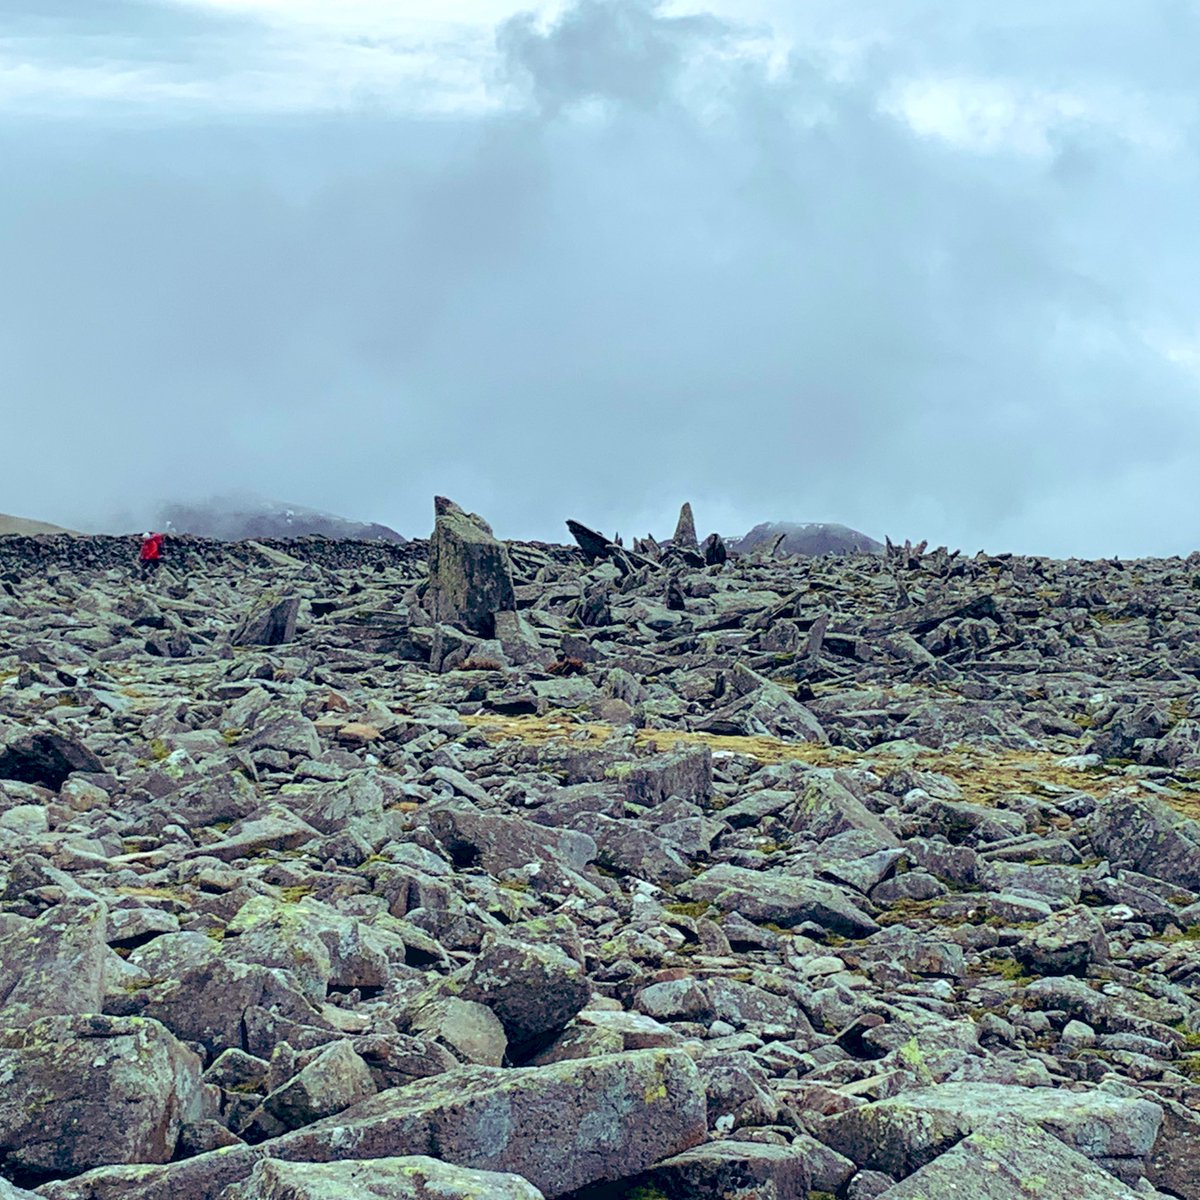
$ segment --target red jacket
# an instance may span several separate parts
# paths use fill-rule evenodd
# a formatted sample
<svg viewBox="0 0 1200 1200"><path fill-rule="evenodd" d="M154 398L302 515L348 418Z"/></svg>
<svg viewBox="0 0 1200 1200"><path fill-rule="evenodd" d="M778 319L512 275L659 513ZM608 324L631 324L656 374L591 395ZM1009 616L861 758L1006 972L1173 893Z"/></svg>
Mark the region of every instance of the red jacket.
<svg viewBox="0 0 1200 1200"><path fill-rule="evenodd" d="M153 561L161 559L163 548L163 534L155 534L143 541L140 552L140 561Z"/></svg>

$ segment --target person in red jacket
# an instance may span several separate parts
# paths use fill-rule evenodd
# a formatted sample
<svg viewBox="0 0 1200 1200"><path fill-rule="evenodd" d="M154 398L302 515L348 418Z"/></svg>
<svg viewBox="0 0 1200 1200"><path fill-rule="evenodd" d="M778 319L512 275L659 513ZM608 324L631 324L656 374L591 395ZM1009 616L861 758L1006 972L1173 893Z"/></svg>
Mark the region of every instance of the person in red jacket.
<svg viewBox="0 0 1200 1200"><path fill-rule="evenodd" d="M139 567L142 578L146 578L155 573L161 565L163 557L164 539L162 533L152 533L148 532L143 535L139 556Z"/></svg>

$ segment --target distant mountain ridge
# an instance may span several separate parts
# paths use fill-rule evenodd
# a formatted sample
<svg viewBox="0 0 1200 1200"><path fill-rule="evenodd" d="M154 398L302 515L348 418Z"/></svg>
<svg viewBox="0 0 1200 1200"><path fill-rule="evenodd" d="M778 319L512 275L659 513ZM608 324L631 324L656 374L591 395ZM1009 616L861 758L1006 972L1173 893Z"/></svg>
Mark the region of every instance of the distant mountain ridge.
<svg viewBox="0 0 1200 1200"><path fill-rule="evenodd" d="M782 537L779 552L805 556L816 556L824 554L882 554L885 546L868 535L840 524L820 523L764 522L756 526L741 538L730 541L730 548L738 553L747 554L759 547Z"/></svg>
<svg viewBox="0 0 1200 1200"><path fill-rule="evenodd" d="M74 534L75 531L51 524L0 513L0 536L27 536L69 534Z"/></svg>
<svg viewBox="0 0 1200 1200"><path fill-rule="evenodd" d="M393 529L377 523L351 521L336 515L299 505L248 497L233 496L193 502L174 502L163 505L155 519L155 528L169 532L232 541L263 538L278 539L319 536L337 539L368 541L375 540L404 545L409 540Z"/></svg>

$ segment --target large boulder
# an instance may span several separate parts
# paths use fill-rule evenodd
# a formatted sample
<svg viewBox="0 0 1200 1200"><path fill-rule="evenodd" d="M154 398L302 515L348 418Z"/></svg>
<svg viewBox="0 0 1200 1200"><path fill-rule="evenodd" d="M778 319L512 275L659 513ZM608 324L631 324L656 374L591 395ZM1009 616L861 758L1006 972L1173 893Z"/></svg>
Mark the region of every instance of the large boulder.
<svg viewBox="0 0 1200 1200"><path fill-rule="evenodd" d="M506 548L495 538L489 525L475 514L469 514L443 496L435 499L436 522L429 550L429 580L427 604L435 620L457 625L488 638L495 634L495 613L514 610L516 606L511 565Z"/></svg>
<svg viewBox="0 0 1200 1200"><path fill-rule="evenodd" d="M696 1065L685 1052L648 1050L564 1062L545 1067L509 1070L470 1066L372 1097L343 1114L265 1144L270 1156L297 1162L429 1154L456 1165L517 1174L539 1188L549 1200L589 1185L625 1178L703 1142L707 1129L704 1093Z"/></svg>
<svg viewBox="0 0 1200 1200"><path fill-rule="evenodd" d="M95 1013L101 1010L105 993L106 967L111 957L107 942L107 909L103 904L73 902L56 905L34 921L10 916L6 925L0 927L0 1025L23 1025L42 1016Z"/></svg>
<svg viewBox="0 0 1200 1200"><path fill-rule="evenodd" d="M709 902L725 912L737 911L750 921L790 927L812 921L839 935L849 937L867 937L880 930L875 921L860 910L836 886L818 881L721 864L710 869L680 887L679 892L692 900Z"/></svg>
<svg viewBox="0 0 1200 1200"><path fill-rule="evenodd" d="M965 1136L987 1125L999 1114L1007 1114L1039 1126L1071 1148L1125 1177L1139 1178L1144 1161L1154 1145L1163 1119L1162 1108L1150 1101L1097 1091L1074 1092L1048 1087L1029 1088L992 1083L960 1082L937 1085L859 1107L829 1119L821 1131L821 1140L862 1167L904 1177L925 1166Z"/></svg>
<svg viewBox="0 0 1200 1200"><path fill-rule="evenodd" d="M1096 851L1108 858L1114 867L1125 868L1195 891L1200 891L1200 823L1185 817L1155 797L1118 794L1109 797L1099 805L1089 820L1091 838Z"/></svg>
<svg viewBox="0 0 1200 1200"><path fill-rule="evenodd" d="M63 734L50 732L38 732L15 739L0 749L0 779L9 779L44 786L56 792L73 772L95 773L104 770L101 762L91 750L80 742Z"/></svg>
<svg viewBox="0 0 1200 1200"><path fill-rule="evenodd" d="M174 1153L182 1124L200 1116L200 1059L156 1021L95 1016L42 1017L26 1028L0 1031L0 1171L25 1178L76 1174L107 1163L166 1163Z"/></svg>
<svg viewBox="0 0 1200 1200"><path fill-rule="evenodd" d="M500 934L488 933L475 959L434 987L433 997L444 995L484 1004L498 1016L508 1040L510 1056L521 1061L546 1045L586 1006L592 991L583 967L560 947L549 943L536 945Z"/></svg>
<svg viewBox="0 0 1200 1200"><path fill-rule="evenodd" d="M323 1163L292 1163L268 1159L259 1162L247 1181L228 1190L223 1200L351 1200L472 1200L543 1200L541 1191L514 1174L478 1171L442 1162L426 1156L405 1157Z"/></svg>
<svg viewBox="0 0 1200 1200"><path fill-rule="evenodd" d="M235 645L261 645L272 646L285 644L294 640L301 599L296 596L281 598L268 594L259 600L251 609L231 636L231 642Z"/></svg>
<svg viewBox="0 0 1200 1200"><path fill-rule="evenodd" d="M745 1142L713 1142L667 1160L637 1179L644 1196L660 1195L669 1200L809 1200L810 1179L806 1152L791 1147Z"/></svg>
<svg viewBox="0 0 1200 1200"><path fill-rule="evenodd" d="M883 1192L877 1200L930 1200L934 1197L969 1197L973 1200L1072 1200L1135 1200L1136 1192L1051 1135L1027 1123L1001 1118L976 1132L908 1178Z"/></svg>

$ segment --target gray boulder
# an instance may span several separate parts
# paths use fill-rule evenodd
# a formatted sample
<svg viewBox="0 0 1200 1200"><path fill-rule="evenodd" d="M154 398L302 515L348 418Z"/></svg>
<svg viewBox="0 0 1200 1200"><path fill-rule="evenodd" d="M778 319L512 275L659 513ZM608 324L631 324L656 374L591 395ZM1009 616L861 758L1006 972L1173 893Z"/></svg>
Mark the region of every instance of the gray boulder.
<svg viewBox="0 0 1200 1200"><path fill-rule="evenodd" d="M863 1106L830 1118L821 1129L821 1140L860 1165L902 1178L925 1166L968 1134L990 1123L997 1114L1007 1114L1037 1125L1079 1153L1136 1178L1155 1143L1163 1119L1162 1108L1151 1102L1098 1091L1074 1092L1048 1087L1029 1088L990 1083L945 1083Z"/></svg>
<svg viewBox="0 0 1200 1200"><path fill-rule="evenodd" d="M67 903L55 906L33 921L12 917L13 926L0 935L0 1024L21 1025L47 1015L99 1013L105 993L106 966L110 959L107 943L107 910L103 904Z"/></svg>
<svg viewBox="0 0 1200 1200"><path fill-rule="evenodd" d="M511 565L506 548L495 538L489 525L476 515L467 513L451 501L438 496L435 500L436 522L429 549L429 585L426 601L435 621L459 625L484 637L495 636L495 613L515 610L516 604Z"/></svg>
<svg viewBox="0 0 1200 1200"><path fill-rule="evenodd" d="M931 1200L935 1197L969 1197L973 1200L1058 1200L1132 1200L1139 1194L1050 1134L1024 1122L1000 1119L987 1125L903 1181L883 1192L878 1200Z"/></svg>
<svg viewBox="0 0 1200 1200"><path fill-rule="evenodd" d="M463 1068L373 1098L336 1117L271 1142L265 1147L271 1156L297 1162L435 1154L444 1161L484 1170L516 1173L540 1189L549 1200L592 1184L622 1179L703 1142L706 1130L704 1093L695 1063L682 1051L639 1051L524 1069Z"/></svg>
<svg viewBox="0 0 1200 1200"><path fill-rule="evenodd" d="M76 1174L101 1165L121 1163L163 1163L172 1158L183 1122L200 1116L200 1059L155 1021L98 1016L44 1017L25 1028L0 1031L0 1171L32 1177Z"/></svg>
<svg viewBox="0 0 1200 1200"><path fill-rule="evenodd" d="M1098 853L1107 857L1114 867L1125 868L1196 891L1200 889L1200 824L1178 813L1162 801L1152 797L1115 794L1101 803L1088 821L1091 839Z"/></svg>
<svg viewBox="0 0 1200 1200"><path fill-rule="evenodd" d="M358 1200L544 1200L541 1191L514 1174L477 1171L422 1156L324 1163L291 1163L268 1159L258 1162L248 1180L228 1190L222 1200L349 1200L350 1196Z"/></svg>
<svg viewBox="0 0 1200 1200"><path fill-rule="evenodd" d="M708 901L726 912L737 911L748 920L760 923L774 923L788 928L811 920L839 935L850 937L867 937L878 931L879 926L856 906L835 886L817 881L722 864L708 870L680 887L679 892L691 900Z"/></svg>
<svg viewBox="0 0 1200 1200"><path fill-rule="evenodd" d="M650 1195L656 1193L670 1200L808 1200L810 1181L806 1155L790 1147L746 1142L713 1142L667 1160L635 1180Z"/></svg>
<svg viewBox="0 0 1200 1200"><path fill-rule="evenodd" d="M300 604L299 598L294 596L280 599L274 596L268 595L255 604L232 634L230 639L233 645L255 645L274 646L289 643L294 639Z"/></svg>

